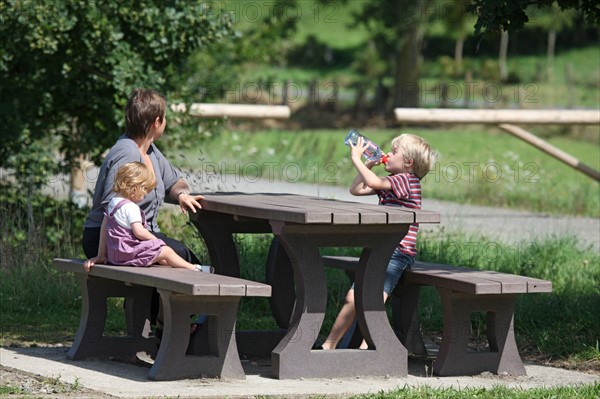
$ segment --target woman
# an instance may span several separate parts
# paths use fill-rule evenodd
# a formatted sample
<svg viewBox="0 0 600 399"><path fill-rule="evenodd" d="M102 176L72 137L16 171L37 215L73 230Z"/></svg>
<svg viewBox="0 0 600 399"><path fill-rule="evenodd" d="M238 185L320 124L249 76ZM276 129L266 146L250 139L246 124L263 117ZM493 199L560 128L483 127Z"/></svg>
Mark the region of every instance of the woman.
<svg viewBox="0 0 600 399"><path fill-rule="evenodd" d="M200 195L192 196L189 191L189 186L183 179L180 171L173 167L153 143L163 135L166 125L166 99L154 90L135 89L131 94L125 108L126 130L111 149L101 165L94 192L92 208L84 224L83 247L85 255L89 258L95 258L95 263L102 263L106 261L106 254L99 253L100 232L106 207L115 194L112 189L117 171L122 164L138 161L146 164L156 177L156 187L138 204L147 217L148 228L156 237L161 239L180 256L190 263L200 263L197 258L184 244L161 233L157 222L158 210L164 201L178 204L185 214L189 209L193 212L202 207L198 201L204 198Z"/></svg>
<svg viewBox="0 0 600 399"><path fill-rule="evenodd" d="M85 222L82 243L85 254L93 264L107 263L106 245L100 246L101 229L107 218L104 217L107 205L115 195L113 188L116 174L120 166L130 162L142 162L151 170L156 179L156 185L138 204L146 216L149 231L157 238L162 240L182 258L193 264L200 264L199 260L184 244L161 233L157 222L158 210L165 201L179 205L185 214L189 209L193 212L201 208L199 201L204 197L199 195L190 195L189 186L183 179L180 171L172 166L153 143L163 135L166 125L166 99L156 91L137 88L131 93L125 108L126 130L111 149L101 165L94 192L92 208ZM152 303L152 324L154 324L159 310L158 294L155 292ZM161 329L159 320L157 330Z"/></svg>

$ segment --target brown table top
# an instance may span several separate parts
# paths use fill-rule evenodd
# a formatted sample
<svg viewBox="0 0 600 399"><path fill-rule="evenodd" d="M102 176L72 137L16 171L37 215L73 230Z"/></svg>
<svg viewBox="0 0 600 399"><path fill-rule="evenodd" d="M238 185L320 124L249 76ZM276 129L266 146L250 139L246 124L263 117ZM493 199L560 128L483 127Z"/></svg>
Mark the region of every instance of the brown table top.
<svg viewBox="0 0 600 399"><path fill-rule="evenodd" d="M225 193L203 194L205 198L200 201L204 210L234 215L235 216L304 224L345 224L349 225L372 224L440 223L439 213L425 210L414 210L406 208L390 206L384 206L293 194L264 193L256 194L233 192Z"/></svg>

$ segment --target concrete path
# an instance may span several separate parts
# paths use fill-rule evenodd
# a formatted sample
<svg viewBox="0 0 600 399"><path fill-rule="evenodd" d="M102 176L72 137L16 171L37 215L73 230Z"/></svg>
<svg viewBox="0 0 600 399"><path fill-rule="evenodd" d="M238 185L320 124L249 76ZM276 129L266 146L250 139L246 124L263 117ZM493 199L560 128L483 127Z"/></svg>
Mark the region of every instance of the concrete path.
<svg viewBox="0 0 600 399"><path fill-rule="evenodd" d="M247 375L246 380L192 379L162 382L147 380L148 367L120 361L102 360L95 359L76 361L66 360L67 348L0 348L0 361L2 365L74 384L119 398L175 397L184 398L213 398L217 397L240 398L272 396L301 398L305 397L326 396L340 397L363 394L374 394L407 387L421 387L465 389L470 387L489 388L499 385L516 389L523 389L600 383L600 377L578 372L530 364L525 365L527 376L499 376L486 373L477 376L457 377L436 377L430 375L431 366L426 367L427 361L409 360L409 375L404 378L370 378L366 377L323 379L289 380L278 380L271 377L269 365L261 365L248 361L242 362Z"/></svg>

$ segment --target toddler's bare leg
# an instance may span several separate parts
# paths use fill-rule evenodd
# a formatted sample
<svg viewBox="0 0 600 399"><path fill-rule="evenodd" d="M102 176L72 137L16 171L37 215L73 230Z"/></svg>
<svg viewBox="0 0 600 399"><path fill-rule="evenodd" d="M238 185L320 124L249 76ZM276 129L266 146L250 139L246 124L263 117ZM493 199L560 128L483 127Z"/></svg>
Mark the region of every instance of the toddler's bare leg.
<svg viewBox="0 0 600 399"><path fill-rule="evenodd" d="M182 258L171 248L167 246L163 246L159 255L156 260L158 262L163 265L167 265L176 268L184 268L194 270L196 269L195 265L188 262Z"/></svg>

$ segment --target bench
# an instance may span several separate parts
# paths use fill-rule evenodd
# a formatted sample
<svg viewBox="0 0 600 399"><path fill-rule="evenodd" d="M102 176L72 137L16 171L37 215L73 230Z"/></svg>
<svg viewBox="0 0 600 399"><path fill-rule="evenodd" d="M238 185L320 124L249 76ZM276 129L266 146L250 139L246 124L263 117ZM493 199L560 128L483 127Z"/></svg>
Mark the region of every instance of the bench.
<svg viewBox="0 0 600 399"><path fill-rule="evenodd" d="M486 371L498 374L526 375L517 347L514 332L514 311L517 295L527 293L552 293L552 282L524 276L423 262L416 262L412 268L404 272L403 276L392 296L393 323L396 333L410 354L428 355L422 338L418 318L419 291L421 286L434 286L441 297L443 309L443 333L440 348L433 365L434 374L442 376L475 375ZM468 350L471 326L470 317L472 312L485 312L487 321L487 336L490 351L473 352ZM358 266L359 258L335 256L323 256L324 266L345 270L351 276Z"/></svg>
<svg viewBox="0 0 600 399"><path fill-rule="evenodd" d="M80 284L82 295L82 313L79 327L72 346L67 355L69 359L76 360L90 357L131 356L142 351L156 357L147 377L153 380L169 380L185 378L214 377L246 379L239 357L235 337L235 323L240 297L270 297L271 287L265 284L232 277L161 266L144 268L125 266L95 265L89 273L84 272L83 260L71 259L53 259L53 267L61 271L74 273ZM107 313L107 301L108 297L124 297L127 336L103 336ZM164 331L158 349L156 339L151 335L150 316L151 296L155 287L160 295L164 312ZM190 345L190 315L197 313L208 315L207 332L208 341L202 351L196 350L197 345Z"/></svg>

